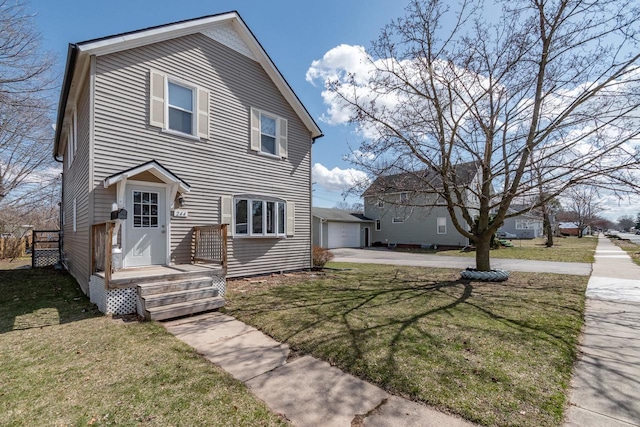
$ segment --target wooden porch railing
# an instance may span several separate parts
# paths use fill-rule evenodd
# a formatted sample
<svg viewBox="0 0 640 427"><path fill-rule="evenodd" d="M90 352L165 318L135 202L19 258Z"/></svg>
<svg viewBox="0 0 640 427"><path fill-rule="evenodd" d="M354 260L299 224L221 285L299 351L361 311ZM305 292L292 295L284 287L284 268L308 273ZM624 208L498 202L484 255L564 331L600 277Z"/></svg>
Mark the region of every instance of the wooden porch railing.
<svg viewBox="0 0 640 427"><path fill-rule="evenodd" d="M100 223L92 225L92 247L91 258L92 274L100 271L104 271L104 277L105 287L108 287L111 279L112 271L112 241L115 223L111 221Z"/></svg>
<svg viewBox="0 0 640 427"><path fill-rule="evenodd" d="M226 271L227 265L227 224L217 224L215 225L199 226L193 227L192 240L192 262L219 263Z"/></svg>

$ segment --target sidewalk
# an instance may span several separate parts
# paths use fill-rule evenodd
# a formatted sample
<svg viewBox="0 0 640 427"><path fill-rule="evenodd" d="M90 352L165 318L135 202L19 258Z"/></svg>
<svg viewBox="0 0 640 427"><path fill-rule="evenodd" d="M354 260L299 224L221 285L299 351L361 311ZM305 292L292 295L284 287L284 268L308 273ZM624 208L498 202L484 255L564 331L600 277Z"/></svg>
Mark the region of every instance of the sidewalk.
<svg viewBox="0 0 640 427"><path fill-rule="evenodd" d="M374 248L361 249L349 248L331 249L335 257L332 261L339 262L368 263L443 268L458 268L463 269L476 263L473 258L438 255L436 254L412 253L407 252L391 251L385 248L378 249ZM552 272L560 274L590 276L592 264L585 263L506 259L492 259L491 263L493 268L524 272Z"/></svg>
<svg viewBox="0 0 640 427"><path fill-rule="evenodd" d="M580 348L581 354L574 371L566 421L566 426L595 427L640 426L640 266L634 264L626 253L601 235L596 251L592 274L588 283L584 331Z"/></svg>
<svg viewBox="0 0 640 427"><path fill-rule="evenodd" d="M391 395L378 387L347 374L323 361L307 356L296 358L291 356L288 346L271 339L258 330L224 314L215 312L163 323L166 328L178 338L193 347L207 359L223 368L237 379L243 382L276 413L280 413L296 426L339 426L422 427L448 426L453 427L474 427L471 423L456 417L442 413L419 403Z"/></svg>

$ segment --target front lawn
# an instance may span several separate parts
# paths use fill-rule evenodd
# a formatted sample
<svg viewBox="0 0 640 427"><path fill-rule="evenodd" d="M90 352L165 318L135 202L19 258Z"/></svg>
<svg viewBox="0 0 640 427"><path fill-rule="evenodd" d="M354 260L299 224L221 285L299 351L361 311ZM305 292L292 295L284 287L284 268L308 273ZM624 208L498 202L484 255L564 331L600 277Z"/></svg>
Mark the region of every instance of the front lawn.
<svg viewBox="0 0 640 427"><path fill-rule="evenodd" d="M68 275L50 270L0 270L0 426L64 425L91 426L126 425L183 426L202 425L257 426L285 425L284 421L253 396L244 385L204 359L188 346L178 340L157 324L118 320L103 316L95 310ZM0 268L10 268L22 264L1 262Z"/></svg>
<svg viewBox="0 0 640 427"><path fill-rule="evenodd" d="M622 249L627 252L627 253L636 264L640 265L640 245L636 244L630 240L615 238L610 238L611 242L613 243Z"/></svg>
<svg viewBox="0 0 640 427"><path fill-rule="evenodd" d="M586 236L582 238L572 237L554 237L554 245L548 249L545 245L546 239L541 238L522 240L509 240L514 247L502 247L499 249L491 250L491 258L534 260L551 261L593 263L595 250L597 243L597 238L590 236ZM475 257L475 252L461 252L456 250L438 252L439 255L456 256Z"/></svg>
<svg viewBox="0 0 640 427"><path fill-rule="evenodd" d="M561 425L572 368L576 355L576 345L582 324L587 277L514 272L508 282L500 283L463 282L458 280L460 271L376 265L329 263L330 267L343 269L318 273L279 276L263 279L229 281L227 311L241 320L253 325L302 354L310 354L396 394L417 400L484 425L515 426L557 426Z"/></svg>

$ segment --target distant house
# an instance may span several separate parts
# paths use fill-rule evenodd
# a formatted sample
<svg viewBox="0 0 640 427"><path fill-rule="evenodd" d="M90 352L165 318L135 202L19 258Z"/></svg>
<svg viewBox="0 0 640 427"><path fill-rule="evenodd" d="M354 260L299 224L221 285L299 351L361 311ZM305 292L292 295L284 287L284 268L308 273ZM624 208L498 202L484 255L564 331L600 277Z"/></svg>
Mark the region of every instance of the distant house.
<svg viewBox="0 0 640 427"><path fill-rule="evenodd" d="M558 233L563 236L580 236L579 229L579 224L572 222L558 222ZM582 235L586 235L591 233L590 226L586 225L582 231Z"/></svg>
<svg viewBox="0 0 640 427"><path fill-rule="evenodd" d="M313 207L312 211L313 245L325 248L358 247L366 247L371 245L371 232L374 221L367 218L363 214L352 213L339 209Z"/></svg>
<svg viewBox="0 0 640 427"><path fill-rule="evenodd" d="M242 276L311 268L311 144L323 134L251 31L235 11L70 44L59 106L53 154L63 165L62 201L63 261L71 275L104 313L124 314L136 312L156 320L188 314L221 306L227 276Z"/></svg>
<svg viewBox="0 0 640 427"><path fill-rule="evenodd" d="M457 231L444 203L433 189L441 190L442 186L439 174L429 170L425 170L378 177L364 193L364 216L373 220L372 240L373 244L419 246L440 246L463 247L469 244L469 239ZM473 208L477 203L472 194L463 188L478 186L476 182L478 173L476 164L472 162L459 165L456 169L456 179L469 207Z"/></svg>
<svg viewBox="0 0 640 427"><path fill-rule="evenodd" d="M542 237L544 233L544 224L543 217L535 211L529 211L517 216L511 217L504 220L504 224L500 227L499 232L507 233L507 235L512 235L519 239L530 239ZM509 210L509 213L513 213L525 210L526 206L512 205Z"/></svg>

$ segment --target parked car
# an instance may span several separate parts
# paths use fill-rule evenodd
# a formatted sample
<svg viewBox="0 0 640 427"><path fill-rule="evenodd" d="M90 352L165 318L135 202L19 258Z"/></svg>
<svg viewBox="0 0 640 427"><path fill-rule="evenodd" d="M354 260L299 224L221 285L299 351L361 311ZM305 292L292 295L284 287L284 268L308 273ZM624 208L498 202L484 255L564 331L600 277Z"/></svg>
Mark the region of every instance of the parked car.
<svg viewBox="0 0 640 427"><path fill-rule="evenodd" d="M518 237L514 234L504 231L500 231L495 235L500 239L514 239Z"/></svg>

